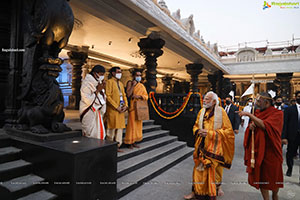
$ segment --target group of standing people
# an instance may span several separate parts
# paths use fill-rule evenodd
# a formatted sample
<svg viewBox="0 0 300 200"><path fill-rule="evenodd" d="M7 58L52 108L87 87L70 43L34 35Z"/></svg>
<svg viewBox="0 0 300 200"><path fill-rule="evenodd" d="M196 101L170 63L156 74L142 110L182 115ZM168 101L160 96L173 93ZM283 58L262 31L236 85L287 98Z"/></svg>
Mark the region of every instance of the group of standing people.
<svg viewBox="0 0 300 200"><path fill-rule="evenodd" d="M269 191L272 191L272 199L277 200L279 188L283 188L283 171L282 167L283 161L282 148L282 144L288 144L287 153L286 157L288 168L286 175L291 177L293 164L293 160L300 144L300 91L296 92L296 103L290 107L282 106L282 100L273 99L268 93L262 92L256 97L255 106L251 98L243 111L239 111L237 107L232 104L232 98L228 95L224 108L219 106L218 98L215 93L210 91L205 96L203 102L203 107L199 112L194 127L193 131L196 138L195 143L195 150L193 156L195 165L193 172L193 180L192 193L183 197L186 199L216 199L217 196L221 196L225 193L221 190L222 177L223 167L230 169L234 153L234 139L239 130L244 129L244 140L243 144L244 148L244 163L248 177L248 183L252 186L260 190L264 200L269 200ZM252 109L255 109L253 114Z"/></svg>
<svg viewBox="0 0 300 200"><path fill-rule="evenodd" d="M142 140L142 121L136 119L135 110L135 102L141 100L148 100L148 95L146 89L141 82L141 72L137 70L132 71L133 79L127 83L126 92L124 86L120 80L122 76L122 70L118 67L112 67L109 71L109 78L106 82L104 79L105 69L102 65L96 65L86 77L83 79L81 89L80 114L80 119L82 123L82 132L84 136L105 140L114 141L118 142L118 152L123 152L120 148L123 142L123 129L126 128L126 132L124 142L129 148L140 147L135 143ZM128 117L127 128L125 122L125 113L127 110L129 114Z"/></svg>

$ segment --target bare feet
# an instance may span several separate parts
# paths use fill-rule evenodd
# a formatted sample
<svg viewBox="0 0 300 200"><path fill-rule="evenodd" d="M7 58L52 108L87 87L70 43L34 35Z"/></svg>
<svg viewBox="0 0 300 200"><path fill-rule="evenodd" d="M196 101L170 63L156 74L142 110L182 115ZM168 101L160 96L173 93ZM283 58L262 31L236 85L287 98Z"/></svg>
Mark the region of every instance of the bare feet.
<svg viewBox="0 0 300 200"><path fill-rule="evenodd" d="M140 146L136 144L132 144L132 146L136 148L140 148Z"/></svg>
<svg viewBox="0 0 300 200"><path fill-rule="evenodd" d="M224 192L221 188L221 186L218 190L218 192L217 196L223 196L224 194Z"/></svg>
<svg viewBox="0 0 300 200"><path fill-rule="evenodd" d="M186 200L190 200L194 198L195 196L193 192L188 195L185 195L184 198Z"/></svg>
<svg viewBox="0 0 300 200"><path fill-rule="evenodd" d="M123 153L124 151L118 148L117 151L118 152Z"/></svg>

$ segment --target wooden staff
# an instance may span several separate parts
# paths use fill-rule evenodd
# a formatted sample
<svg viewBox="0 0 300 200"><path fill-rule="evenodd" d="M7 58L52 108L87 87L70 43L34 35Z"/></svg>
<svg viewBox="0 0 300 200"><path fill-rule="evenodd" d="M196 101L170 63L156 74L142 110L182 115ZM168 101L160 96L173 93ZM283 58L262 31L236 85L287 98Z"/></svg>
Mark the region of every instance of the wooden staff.
<svg viewBox="0 0 300 200"><path fill-rule="evenodd" d="M255 158L254 143L254 130L252 130L251 133L251 158L250 162L251 164L251 168L254 168L255 164ZM255 88L254 75L252 75L253 85L254 83L253 87L253 91L252 98L254 101L255 92ZM254 116L254 106L252 103L252 113ZM255 104L255 101L254 102Z"/></svg>
<svg viewBox="0 0 300 200"><path fill-rule="evenodd" d="M254 145L254 130L252 130L251 133L251 168L254 168L255 164L255 159L254 154L255 156ZM254 116L254 107L252 104L252 113Z"/></svg>

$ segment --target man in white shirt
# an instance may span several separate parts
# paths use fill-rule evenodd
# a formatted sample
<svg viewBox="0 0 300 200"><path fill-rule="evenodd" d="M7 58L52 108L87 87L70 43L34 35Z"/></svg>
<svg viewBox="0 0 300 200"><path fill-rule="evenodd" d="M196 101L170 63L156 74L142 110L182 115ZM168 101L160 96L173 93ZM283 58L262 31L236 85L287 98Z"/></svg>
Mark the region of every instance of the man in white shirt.
<svg viewBox="0 0 300 200"><path fill-rule="evenodd" d="M243 134L248 126L249 121L249 117L247 116L242 116L241 118L241 122L240 126L239 131L240 132ZM252 112L253 104L253 100L254 99L250 98L249 97L247 105L244 107L243 111L246 112L250 113Z"/></svg>

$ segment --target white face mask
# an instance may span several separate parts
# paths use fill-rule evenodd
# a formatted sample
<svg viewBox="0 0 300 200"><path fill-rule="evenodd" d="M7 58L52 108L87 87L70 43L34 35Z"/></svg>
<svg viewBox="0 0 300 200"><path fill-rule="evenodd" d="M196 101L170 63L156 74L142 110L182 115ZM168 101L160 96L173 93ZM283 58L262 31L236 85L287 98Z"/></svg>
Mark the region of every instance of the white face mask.
<svg viewBox="0 0 300 200"><path fill-rule="evenodd" d="M116 77L117 79L121 79L122 75L121 73L116 73Z"/></svg>
<svg viewBox="0 0 300 200"><path fill-rule="evenodd" d="M137 77L134 79L138 82L142 81L141 80L141 77Z"/></svg>
<svg viewBox="0 0 300 200"><path fill-rule="evenodd" d="M101 84L104 79L104 76L99 76L98 80L99 84L100 82Z"/></svg>
<svg viewBox="0 0 300 200"><path fill-rule="evenodd" d="M254 104L251 102L249 102L248 105L251 106Z"/></svg>

